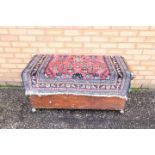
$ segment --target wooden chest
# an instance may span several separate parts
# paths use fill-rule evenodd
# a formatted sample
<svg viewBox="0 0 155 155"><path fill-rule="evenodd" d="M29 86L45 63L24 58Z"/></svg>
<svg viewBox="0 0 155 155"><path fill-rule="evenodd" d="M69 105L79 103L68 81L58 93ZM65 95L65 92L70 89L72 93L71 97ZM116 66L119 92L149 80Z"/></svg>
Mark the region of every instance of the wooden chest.
<svg viewBox="0 0 155 155"><path fill-rule="evenodd" d="M33 113L36 109L82 109L119 110L122 114L125 107L125 103L127 100L127 96L130 85L131 80L133 77L130 71L124 58L120 56L67 56L39 55L35 55L30 62L24 70L22 74L23 83L25 88L26 95L29 95L29 98L32 105L32 109Z"/></svg>

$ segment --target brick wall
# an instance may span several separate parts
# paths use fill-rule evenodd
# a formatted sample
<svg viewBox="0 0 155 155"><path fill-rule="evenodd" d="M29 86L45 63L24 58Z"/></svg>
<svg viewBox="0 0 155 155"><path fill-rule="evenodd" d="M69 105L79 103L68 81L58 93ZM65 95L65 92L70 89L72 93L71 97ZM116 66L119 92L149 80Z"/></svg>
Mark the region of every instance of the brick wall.
<svg viewBox="0 0 155 155"><path fill-rule="evenodd" d="M0 84L8 83L12 83L17 84L21 82L20 74L23 69L33 55L37 53L70 54L94 54L117 55L122 55L126 58L128 63L136 75L136 79L132 83L132 87L138 87L142 85L144 87L155 87L155 27L0 27Z"/></svg>

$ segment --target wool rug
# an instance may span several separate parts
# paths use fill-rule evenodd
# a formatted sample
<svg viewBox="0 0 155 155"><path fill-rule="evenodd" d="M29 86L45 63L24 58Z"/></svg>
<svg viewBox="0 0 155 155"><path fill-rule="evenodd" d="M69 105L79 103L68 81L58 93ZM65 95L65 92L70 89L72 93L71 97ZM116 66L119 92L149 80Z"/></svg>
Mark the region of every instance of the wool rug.
<svg viewBox="0 0 155 155"><path fill-rule="evenodd" d="M125 60L122 56L108 56L86 55L45 55L41 54L39 55L35 55L25 68L22 73L22 79L25 90L26 95L54 95L58 94L81 95L89 96L108 97L118 97L122 98L127 99L128 89L130 88L130 84L132 76L131 72L129 71L128 66Z"/></svg>

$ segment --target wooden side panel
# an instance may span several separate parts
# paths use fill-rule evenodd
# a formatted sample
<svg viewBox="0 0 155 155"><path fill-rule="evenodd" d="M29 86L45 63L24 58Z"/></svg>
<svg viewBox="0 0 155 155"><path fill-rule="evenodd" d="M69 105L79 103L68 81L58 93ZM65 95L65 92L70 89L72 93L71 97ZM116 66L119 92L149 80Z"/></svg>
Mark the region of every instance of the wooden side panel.
<svg viewBox="0 0 155 155"><path fill-rule="evenodd" d="M33 95L29 97L33 108L41 108L58 109L99 109L120 110L124 109L125 103L126 100L120 98L114 97L98 97L86 96L68 95L55 95L41 96Z"/></svg>

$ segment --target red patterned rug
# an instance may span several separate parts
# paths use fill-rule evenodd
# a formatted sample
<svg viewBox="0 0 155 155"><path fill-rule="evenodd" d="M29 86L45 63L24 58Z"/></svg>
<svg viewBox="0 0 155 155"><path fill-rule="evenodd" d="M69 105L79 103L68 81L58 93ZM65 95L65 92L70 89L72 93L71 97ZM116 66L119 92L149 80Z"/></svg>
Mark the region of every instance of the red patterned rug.
<svg viewBox="0 0 155 155"><path fill-rule="evenodd" d="M123 98L127 98L128 90L129 89L132 76L125 61L123 57L119 56L102 56L86 55L88 56L80 55L35 55L32 59L23 72L22 75L23 82L27 95L39 95L70 94L75 95L98 96L106 96L108 97L115 96Z"/></svg>

